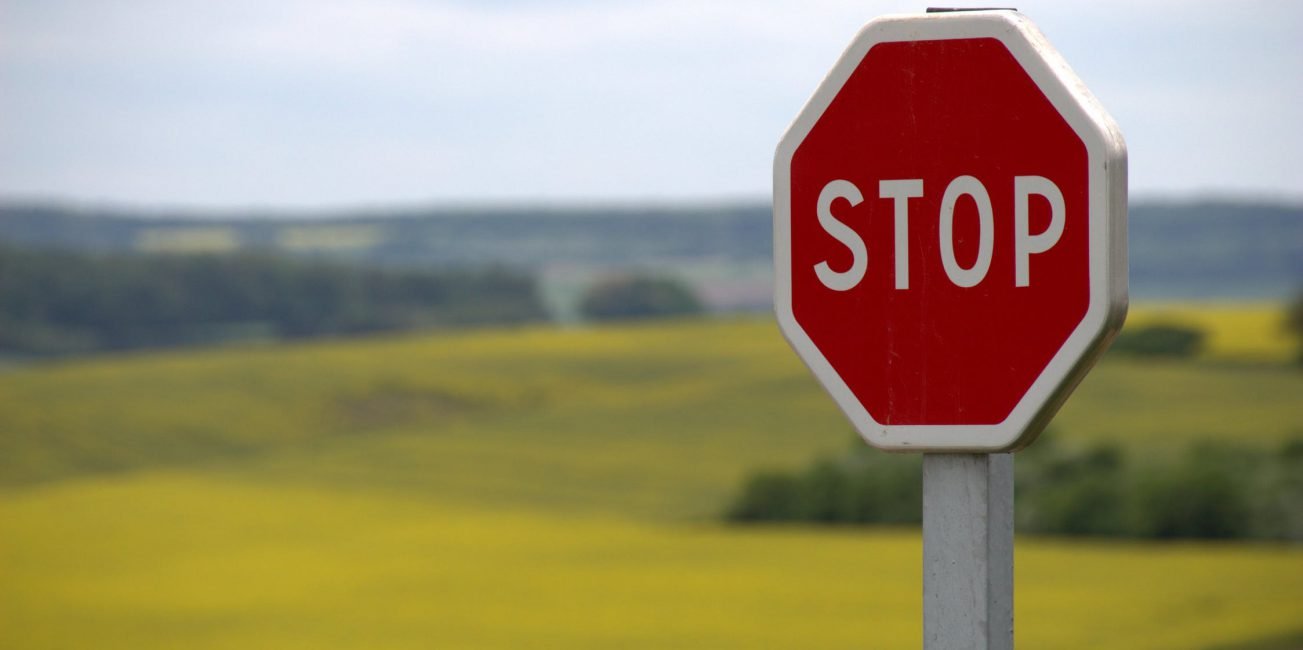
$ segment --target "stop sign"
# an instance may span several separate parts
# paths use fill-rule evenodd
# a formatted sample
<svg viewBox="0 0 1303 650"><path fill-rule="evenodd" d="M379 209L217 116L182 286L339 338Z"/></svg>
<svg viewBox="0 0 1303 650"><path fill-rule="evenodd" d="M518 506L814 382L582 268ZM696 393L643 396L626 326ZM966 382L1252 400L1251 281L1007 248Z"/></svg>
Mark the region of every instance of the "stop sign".
<svg viewBox="0 0 1303 650"><path fill-rule="evenodd" d="M1126 151L1119 129L1028 19L1010 10L881 17L861 30L780 141L775 159L774 194L776 309L782 333L870 444L887 449L990 452L1020 448L1039 433L1120 327L1126 312Z"/></svg>

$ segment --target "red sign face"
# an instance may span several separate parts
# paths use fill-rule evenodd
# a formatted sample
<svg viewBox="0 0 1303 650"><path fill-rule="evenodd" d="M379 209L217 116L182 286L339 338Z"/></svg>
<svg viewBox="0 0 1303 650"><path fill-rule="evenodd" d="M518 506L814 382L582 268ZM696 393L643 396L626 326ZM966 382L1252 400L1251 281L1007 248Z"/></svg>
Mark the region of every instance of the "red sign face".
<svg viewBox="0 0 1303 650"><path fill-rule="evenodd" d="M1125 193L1124 149L1092 129L1092 99L1083 110L1073 93L1081 84L1061 84L1066 65L1045 57L1043 39L1021 38L1031 23L1011 12L896 18L869 24L783 139L776 165L775 220L779 323L795 346L870 442L889 448L1002 450L1024 444L1040 429L1085 370L1080 361L1097 355L1120 322L1125 305L1124 265L1119 259L1118 190L1101 191L1122 172L1121 193Z"/></svg>

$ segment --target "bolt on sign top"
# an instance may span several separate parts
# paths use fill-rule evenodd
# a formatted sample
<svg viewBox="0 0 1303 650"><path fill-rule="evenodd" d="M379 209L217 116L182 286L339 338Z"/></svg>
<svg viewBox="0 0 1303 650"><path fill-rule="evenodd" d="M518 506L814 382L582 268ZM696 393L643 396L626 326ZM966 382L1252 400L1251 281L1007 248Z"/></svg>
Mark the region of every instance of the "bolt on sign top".
<svg viewBox="0 0 1303 650"><path fill-rule="evenodd" d="M1126 150L1119 128L1028 18L1009 9L883 17L870 22L858 34L780 140L774 166L775 299L779 325L790 343L870 445L895 450L974 452L1010 451L1026 445L1039 433L1118 331L1126 313Z"/></svg>

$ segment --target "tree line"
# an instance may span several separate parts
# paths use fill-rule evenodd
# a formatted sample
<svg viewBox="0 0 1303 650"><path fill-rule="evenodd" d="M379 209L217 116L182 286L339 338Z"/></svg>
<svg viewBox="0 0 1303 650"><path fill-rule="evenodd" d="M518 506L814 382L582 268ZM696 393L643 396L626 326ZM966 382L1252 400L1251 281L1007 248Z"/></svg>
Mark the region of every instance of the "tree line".
<svg viewBox="0 0 1303 650"><path fill-rule="evenodd" d="M1019 532L1032 534L1153 539L1258 539L1303 541L1303 439L1292 440L1271 451L1220 443L1199 443L1171 459L1127 455L1119 446L1104 444L1076 448L1058 444L1051 433L1016 456L1016 526ZM841 455L821 458L800 471L758 471L746 479L723 515L732 522L801 522L831 525L893 524L914 526L921 523L922 483L921 456L876 452L856 440L852 448Z"/></svg>
<svg viewBox="0 0 1303 650"><path fill-rule="evenodd" d="M423 271L370 268L257 253L195 255L94 254L20 249L0 245L0 355L23 357L199 344L252 339L295 339L425 328L534 322L548 318L532 276L499 268Z"/></svg>

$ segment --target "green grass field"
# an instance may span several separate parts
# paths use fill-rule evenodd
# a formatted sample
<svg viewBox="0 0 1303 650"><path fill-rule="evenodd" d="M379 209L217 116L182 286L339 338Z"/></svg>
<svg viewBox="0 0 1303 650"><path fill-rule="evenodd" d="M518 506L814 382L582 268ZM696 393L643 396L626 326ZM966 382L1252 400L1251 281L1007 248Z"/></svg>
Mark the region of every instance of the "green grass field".
<svg viewBox="0 0 1303 650"><path fill-rule="evenodd" d="M713 521L742 476L760 466L795 467L852 443L848 427L766 320L740 320L563 330L527 329L110 358L21 369L0 375L0 648L189 648L850 647L919 647L921 545L916 531L730 528ZM1259 544L1133 544L1020 539L1017 560L1017 638L1028 648L1214 648L1297 634L1303 604L1303 549ZM1061 443L1113 440L1139 452L1166 453L1201 438L1274 446L1303 433L1303 372L1287 364L1290 347L1261 337L1277 311L1183 306L1184 313L1213 329L1208 355L1196 360L1155 362L1105 358L1052 425Z"/></svg>

